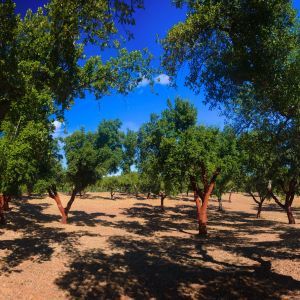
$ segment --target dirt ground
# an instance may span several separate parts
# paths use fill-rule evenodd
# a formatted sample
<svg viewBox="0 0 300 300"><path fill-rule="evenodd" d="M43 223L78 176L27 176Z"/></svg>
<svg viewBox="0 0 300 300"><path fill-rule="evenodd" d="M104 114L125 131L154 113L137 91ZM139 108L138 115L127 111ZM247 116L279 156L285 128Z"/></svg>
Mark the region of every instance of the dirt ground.
<svg viewBox="0 0 300 300"><path fill-rule="evenodd" d="M53 200L49 198L24 199L11 203L12 210L7 214L8 224L0 229L0 300L55 299L300 299L300 225L287 225L287 215L272 202L264 204L261 219L255 219L256 205L252 199L240 194L233 194L232 203L228 203L228 195L224 196L224 212L217 212L217 201L212 199L209 208L209 235L205 238L197 237L196 208L191 196L165 200L166 212L162 213L159 208L159 199L131 198L125 195L117 195L117 200L110 200L108 193L89 193L87 198L77 198L70 213L69 224L63 225L59 223L60 216ZM294 207L296 222L300 223L300 199L296 199ZM69 197L61 196L65 204Z"/></svg>

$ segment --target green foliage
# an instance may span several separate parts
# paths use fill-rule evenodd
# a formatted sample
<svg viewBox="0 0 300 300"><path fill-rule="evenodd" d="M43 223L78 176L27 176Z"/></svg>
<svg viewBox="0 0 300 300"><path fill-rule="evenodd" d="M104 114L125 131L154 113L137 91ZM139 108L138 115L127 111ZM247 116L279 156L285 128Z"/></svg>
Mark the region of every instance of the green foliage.
<svg viewBox="0 0 300 300"><path fill-rule="evenodd" d="M247 149L243 167L245 172L244 185L247 190L254 189L265 195L267 180L272 180L272 190L278 194L285 195L286 208L291 206L295 193L299 193L300 178L299 149L300 123L300 47L299 20L295 11L292 6L292 1L261 0L257 1L193 0L183 1L179 0L175 3L181 8L186 3L188 11L186 20L177 24L169 31L167 36L162 42L165 51L163 60L163 64L169 75L175 78L179 69L187 62L190 71L186 79L186 84L198 94L203 84L206 92L206 102L214 106L220 106L225 114L230 115L238 130L249 129L255 131L249 136L252 152Z"/></svg>
<svg viewBox="0 0 300 300"><path fill-rule="evenodd" d="M169 74L175 77L179 68L186 62L189 66L189 74L186 79L186 84L198 93L203 83L206 91L206 101L212 104L220 104L228 110L240 111L238 122L241 123L242 116L248 125L260 121L262 116L271 117L272 111L284 116L298 114L299 112L291 111L291 107L299 105L299 57L299 23L290 1L263 0L259 1L243 1L239 0L229 1L220 0L214 1L198 1L193 1L176 1L179 6L186 2L189 12L185 21L177 24L169 31L166 39L162 42L165 50L163 64Z"/></svg>
<svg viewBox="0 0 300 300"><path fill-rule="evenodd" d="M196 120L196 109L189 102L176 98L174 107L168 100L168 109L162 112L161 117L155 115L151 115L150 121L142 126L139 132L138 141L138 167L141 174L142 189L146 192L152 192L156 194L163 192L170 195L176 194L182 189L185 178L181 176L186 167L177 162L177 157L172 156L179 140L181 136L195 124Z"/></svg>
<svg viewBox="0 0 300 300"><path fill-rule="evenodd" d="M122 155L122 134L120 130L121 124L119 120L104 120L100 123L96 133L85 132L84 129L77 131L65 138L65 144L64 149L67 162L67 180L73 187L78 192L83 190L90 185L95 184L98 179L109 174L117 172L120 166Z"/></svg>
<svg viewBox="0 0 300 300"><path fill-rule="evenodd" d="M239 145L239 141L234 131L231 127L225 127L221 133L221 142L223 146L222 153L227 152L225 160L225 164L223 164L220 174L217 179L216 184L214 191L214 195L215 193L220 200L223 194L239 188L239 179L242 175L241 173L242 157Z"/></svg>
<svg viewBox="0 0 300 300"><path fill-rule="evenodd" d="M132 173L128 173L118 176L119 180L119 187L121 191L128 193L133 193L137 194L139 192L140 186L140 181L139 174L136 172L130 172Z"/></svg>
<svg viewBox="0 0 300 300"><path fill-rule="evenodd" d="M110 192L113 198L113 195L116 191L120 189L120 183L119 176L106 176L102 178L101 182L101 186L102 190Z"/></svg>
<svg viewBox="0 0 300 300"><path fill-rule="evenodd" d="M63 2L56 0L52 0L43 8L39 8L35 14L29 9L22 20L15 15L13 1L5 0L0 7L1 40L6 42L0 44L0 76L1 82L0 105L1 109L0 122L5 116L14 122L18 119L23 110L38 109L40 113L56 114L59 118L63 117L64 110L69 109L76 97L83 97L85 91L93 92L97 98L116 92L125 94L135 88L142 79L151 77L148 66L152 57L146 50L128 52L123 46L125 39L117 31L117 24L134 25L133 15L136 9L142 7L142 1L132 1L130 5L125 1L99 1L89 0L83 2L79 0L68 0ZM84 48L88 45L96 45L100 50L99 55L94 57L85 57ZM105 61L101 59L100 53L108 48L116 48L116 56Z"/></svg>
<svg viewBox="0 0 300 300"><path fill-rule="evenodd" d="M103 120L100 124L96 133L95 140L95 145L97 149L98 153L98 157L100 166L103 170L104 174L111 173L116 173L120 165L122 158L122 134L120 130L121 126L121 121L117 119L115 120Z"/></svg>
<svg viewBox="0 0 300 300"><path fill-rule="evenodd" d="M98 155L97 151L95 147L94 136L88 133L86 134L83 129L79 131L76 131L71 135L65 138L65 144L64 149L67 161L68 168L67 171L67 177L70 182L74 185L74 190L78 191L78 192L83 190L89 185L95 183L99 176L97 168L98 164Z"/></svg>
<svg viewBox="0 0 300 300"><path fill-rule="evenodd" d="M128 129L122 140L122 146L123 150L122 161L121 166L123 174L127 174L131 172L131 166L133 166L136 160L136 156L137 138L137 133L132 130Z"/></svg>
<svg viewBox="0 0 300 300"><path fill-rule="evenodd" d="M18 195L20 192L21 185L33 186L41 177L48 178L52 163L58 159L56 143L49 134L49 128L43 122L35 121L37 122L29 121L22 126L21 124L16 129L9 123L5 124L2 138L0 138L0 154L1 158L0 165L0 184L1 182L0 190L4 193L14 195Z"/></svg>

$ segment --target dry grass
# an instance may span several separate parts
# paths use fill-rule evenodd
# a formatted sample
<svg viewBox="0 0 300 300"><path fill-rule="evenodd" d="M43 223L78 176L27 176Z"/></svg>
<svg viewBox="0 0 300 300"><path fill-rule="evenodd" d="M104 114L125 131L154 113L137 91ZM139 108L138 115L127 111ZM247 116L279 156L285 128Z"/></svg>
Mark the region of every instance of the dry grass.
<svg viewBox="0 0 300 300"><path fill-rule="evenodd" d="M77 198L70 213L69 224L65 226L60 224L58 211L52 198L26 199L14 202L8 216L8 224L0 229L0 299L134 299L300 299L300 225L286 225L287 218L284 212L271 203L265 203L261 220L255 218L256 205L249 197L235 194L230 204L224 196L224 213L217 212L217 202L212 200L209 209L209 235L205 238L200 238L196 235L195 206L190 196L176 199L166 199L166 213L161 213L159 209L159 199L131 198L124 195L118 195L118 199L110 201L108 193L95 194L90 193L86 199ZM300 199L295 202L295 220L300 223ZM63 195L63 201L67 202L67 197Z"/></svg>

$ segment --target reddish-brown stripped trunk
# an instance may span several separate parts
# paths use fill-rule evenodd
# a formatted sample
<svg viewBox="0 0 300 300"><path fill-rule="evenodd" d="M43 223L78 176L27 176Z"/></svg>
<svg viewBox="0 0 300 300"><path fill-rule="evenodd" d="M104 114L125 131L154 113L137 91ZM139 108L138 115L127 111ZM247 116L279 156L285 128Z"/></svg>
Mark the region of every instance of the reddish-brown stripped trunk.
<svg viewBox="0 0 300 300"><path fill-rule="evenodd" d="M65 210L62 204L59 196L55 187L53 186L48 189L49 198L50 197L55 200L55 201L60 212L62 217L61 219L61 223L66 224L67 222L67 217L65 213Z"/></svg>
<svg viewBox="0 0 300 300"><path fill-rule="evenodd" d="M285 189L284 186L283 182L282 184L282 190L284 191L285 195L285 200L284 204L282 204L275 194L271 191L270 192L271 197L272 197L277 204L283 209L284 209L287 214L289 224L296 224L295 219L293 215L292 208L292 204L295 196L295 192L297 184L297 180L294 179L290 181L288 189Z"/></svg>
<svg viewBox="0 0 300 300"><path fill-rule="evenodd" d="M201 202L200 198L199 193L200 192L194 191L194 197L196 204L197 210L197 214L199 229L199 235L203 235L207 234L207 210L209 199L214 187L215 183L216 182L211 182L204 194Z"/></svg>
<svg viewBox="0 0 300 300"><path fill-rule="evenodd" d="M66 208L64 209L66 217L67 217L73 203L75 199L77 192L75 188L72 192L71 197L67 204Z"/></svg>
<svg viewBox="0 0 300 300"><path fill-rule="evenodd" d="M202 166L202 182L204 186L203 192L199 189L195 180L195 177L191 177L191 184L193 188L194 192L194 199L196 203L197 211L197 216L199 228L199 235L206 235L207 233L207 210L209 199L214 188L217 177L219 174L221 169L217 168L209 182L207 180L207 175L206 170L204 166Z"/></svg>
<svg viewBox="0 0 300 300"><path fill-rule="evenodd" d="M11 202L11 197L7 195L3 195L3 202L4 200L3 209L4 211L8 211L10 210L9 205L10 200Z"/></svg>

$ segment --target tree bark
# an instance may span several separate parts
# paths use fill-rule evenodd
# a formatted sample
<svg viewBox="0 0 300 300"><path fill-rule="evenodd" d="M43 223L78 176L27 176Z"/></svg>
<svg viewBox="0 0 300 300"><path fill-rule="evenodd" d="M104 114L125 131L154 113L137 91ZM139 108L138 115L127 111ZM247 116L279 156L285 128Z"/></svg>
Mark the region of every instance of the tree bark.
<svg viewBox="0 0 300 300"><path fill-rule="evenodd" d="M164 200L166 197L166 195L162 193L160 196L161 202L161 211L164 212L165 211L164 204Z"/></svg>
<svg viewBox="0 0 300 300"><path fill-rule="evenodd" d="M206 225L207 221L207 215L205 210L203 207L203 201L201 206L201 203L200 198L196 190L194 193L194 199L196 203L197 210L197 214L198 224L199 235L203 235L207 234L207 229Z"/></svg>
<svg viewBox="0 0 300 300"><path fill-rule="evenodd" d="M139 197L138 188L136 185L134 185L135 195L136 199L137 198Z"/></svg>
<svg viewBox="0 0 300 300"><path fill-rule="evenodd" d="M222 197L218 197L218 205L219 203L218 211L221 211L222 213L223 209L222 202Z"/></svg>
<svg viewBox="0 0 300 300"><path fill-rule="evenodd" d="M197 211L198 222L199 230L199 235L206 235L207 233L207 209L209 198L213 190L214 186L215 183L213 181L209 186L203 197L202 204L201 203L200 198L196 190L194 193L194 198L196 203Z"/></svg>
<svg viewBox="0 0 300 300"><path fill-rule="evenodd" d="M61 223L64 224L68 223L67 222L67 217L65 213L65 210L62 204L59 196L57 192L55 187L51 187L53 188L49 188L48 191L49 197L50 197L55 200L55 201L60 212L62 217L61 219Z"/></svg>
<svg viewBox="0 0 300 300"><path fill-rule="evenodd" d="M77 191L75 188L72 192L71 197L67 204L66 208L64 209L66 217L67 217L73 203L75 199L77 192Z"/></svg>
<svg viewBox="0 0 300 300"><path fill-rule="evenodd" d="M200 190L197 186L195 179L195 177L191 177L191 186L193 187L194 193L194 199L196 203L197 210L197 214L199 229L199 235L206 235L207 233L207 210L209 199L214 188L217 177L222 169L218 168L217 168L209 182L207 180L207 175L204 169L202 169L203 175L202 173L203 183L205 183L203 191L200 191ZM202 205L200 201L200 197L201 197L202 203Z"/></svg>
<svg viewBox="0 0 300 300"><path fill-rule="evenodd" d="M147 197L147 199L150 199L151 192L148 192Z"/></svg>
<svg viewBox="0 0 300 300"><path fill-rule="evenodd" d="M288 191L284 190L284 191L286 195L285 199L285 203L283 205L280 201L272 191L270 191L270 195L279 206L286 211L288 219L288 223L291 224L296 224L295 219L293 215L292 208L292 204L294 199L295 193L295 188L294 190L292 186ZM293 183L290 183L290 187L292 184Z"/></svg>
<svg viewBox="0 0 300 300"><path fill-rule="evenodd" d="M260 218L261 214L262 206L263 202L261 202L258 204L258 208L256 218Z"/></svg>
<svg viewBox="0 0 300 300"><path fill-rule="evenodd" d="M3 214L4 208L3 210L4 204L4 196L1 196L0 194L0 224L3 225L6 223L4 213Z"/></svg>
<svg viewBox="0 0 300 300"><path fill-rule="evenodd" d="M294 218L291 205L287 205L286 207L286 211L289 223L290 224L295 224L296 222L295 223L295 218Z"/></svg>
<svg viewBox="0 0 300 300"><path fill-rule="evenodd" d="M3 209L4 211L8 211L10 210L9 205L9 201L10 203L11 198L10 196L4 195L3 198L3 203L4 201L3 205Z"/></svg>
<svg viewBox="0 0 300 300"><path fill-rule="evenodd" d="M232 195L232 191L230 191L229 196L229 203L233 202L231 200Z"/></svg>
<svg viewBox="0 0 300 300"><path fill-rule="evenodd" d="M113 190L112 189L110 193L111 195L111 199L114 200L114 194L115 194Z"/></svg>

